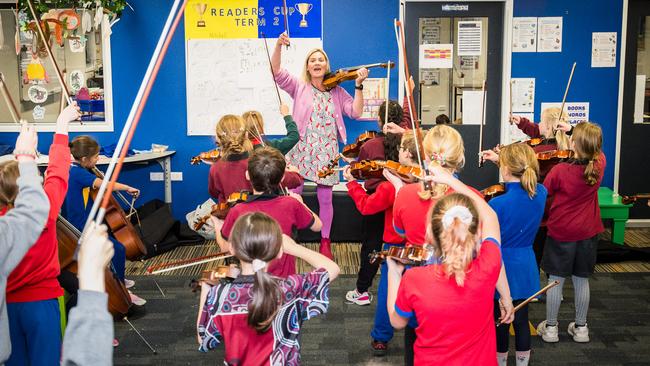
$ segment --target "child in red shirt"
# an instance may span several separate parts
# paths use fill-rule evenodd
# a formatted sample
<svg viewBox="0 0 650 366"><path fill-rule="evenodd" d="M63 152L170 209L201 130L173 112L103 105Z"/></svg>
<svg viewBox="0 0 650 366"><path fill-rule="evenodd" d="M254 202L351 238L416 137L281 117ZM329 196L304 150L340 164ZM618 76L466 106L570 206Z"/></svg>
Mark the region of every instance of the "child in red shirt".
<svg viewBox="0 0 650 366"><path fill-rule="evenodd" d="M80 117L79 109L75 103L65 108L58 118L54 138L49 151L49 162L43 186L50 203L50 208L46 226L39 238L8 277L6 295L12 353L5 365L59 364L61 354L61 343L60 312L57 298L63 295L63 290L57 280L60 270L58 258L58 244L56 236L56 221L65 197L68 186L69 167L71 160L68 144L68 123ZM6 197L13 193L5 190L13 184L5 180L3 184L5 191L1 194ZM11 203L18 191L13 190L14 197L8 197ZM2 215L4 215L9 206L2 208Z"/></svg>
<svg viewBox="0 0 650 366"><path fill-rule="evenodd" d="M298 245L284 234L276 221L263 212L243 214L235 223L230 240L232 244L231 252L240 260L242 274L232 282L224 281L213 287L202 283L200 308L197 323L199 349L204 352L215 348L223 341L225 348L225 365L300 365L300 331L303 321L326 312L329 304L329 283L338 276L339 268L333 261L320 254ZM267 263L284 255L297 256L317 269L307 274L290 275L287 279L279 279L267 273Z"/></svg>
<svg viewBox="0 0 650 366"><path fill-rule="evenodd" d="M222 250L227 250L232 228L239 217L250 212L263 212L275 219L280 224L283 234L291 237L294 229L303 229L308 228L313 231L320 231L322 225L318 216L314 213L302 202L302 198L298 194L280 195L282 191L280 183L285 171L286 163L284 157L277 149L269 147L263 147L255 150L248 162L248 169L245 175L252 185L254 194L248 197L247 201L239 204L230 209L225 219L222 227L217 237L218 244ZM287 254L269 263L268 273L284 278L295 273L295 257Z"/></svg>
<svg viewBox="0 0 650 366"><path fill-rule="evenodd" d="M404 266L388 258L388 296L387 305L391 323L397 329L405 328L412 316L417 318L417 339L414 346L414 363L420 365L496 365L496 341L493 318L493 299L495 288L501 293L502 320L508 324L514 317L514 310L501 260L499 244L500 237L499 224L496 214L479 195L452 176L448 170L439 166L430 167L433 182L449 186L457 192L441 198L427 217L427 228L426 243L433 247L434 255L439 258L439 262L427 266L411 268L403 274Z"/></svg>
<svg viewBox="0 0 650 366"><path fill-rule="evenodd" d="M380 264L369 262L369 254L375 251L380 251L385 241L382 235L385 231L385 219L384 208L367 210L373 213L362 211L357 203L357 207L362 214L360 264L356 284L356 289L346 292L346 301L359 305L369 305L373 296L368 291L377 272ZM384 160L399 161L399 150L401 134L387 133L380 132L377 136L364 143L359 150L357 161L370 160ZM394 101L389 101L387 109L385 101L379 108L378 119L379 130L384 131L385 119L393 123L401 121L403 112L398 103ZM382 177L377 178L370 178L364 181L363 188L355 183L361 193L364 189L370 195L374 194L381 183L387 181ZM389 243L402 243L401 237L396 241L389 241ZM388 222L392 232L392 209L391 218ZM394 200L394 190L390 202L391 207ZM351 186L348 182L348 191ZM350 163L354 159L349 159Z"/></svg>
<svg viewBox="0 0 650 366"><path fill-rule="evenodd" d="M355 203L357 208L362 215L370 215L382 213L384 217L383 234L383 240L384 244L381 250L386 250L393 246L403 246L404 239L396 233L393 227L393 203L395 199L395 189L392 183L385 181L381 182L373 193L366 192L350 173L349 165L344 171L344 176L347 181L348 193ZM386 307L386 294L387 284L386 280L387 266L382 262L381 272L377 295L377 306L374 321L374 325L371 331L371 346L376 356L382 356L387 352L388 343L393 337L393 329L390 323ZM413 131L409 130L403 134L397 153L401 164L407 166L417 166L412 157L417 156ZM364 296L369 297L367 292L361 294L358 285L356 289L347 293L346 300L350 297L357 298ZM369 264L369 253L364 253L362 249L361 260L363 266L364 261ZM376 269L378 264L373 264Z"/></svg>
<svg viewBox="0 0 650 366"><path fill-rule="evenodd" d="M576 312L575 321L569 324L568 332L576 342L589 342L589 333L586 320L590 300L588 279L593 272L596 261L598 241L598 234L604 230L601 220L597 193L605 171L606 160L602 150L602 132L599 126L586 122L578 124L573 130L571 137L571 147L575 154L575 160L557 165L549 172L544 182L548 195L554 198L549 211L549 217L547 222L548 234L542 259L542 267L549 276L549 281L559 280L561 284L548 291L546 305L547 319L538 325L538 331L545 342L559 342L557 317L561 301L563 285L566 277L571 276L574 287Z"/></svg>

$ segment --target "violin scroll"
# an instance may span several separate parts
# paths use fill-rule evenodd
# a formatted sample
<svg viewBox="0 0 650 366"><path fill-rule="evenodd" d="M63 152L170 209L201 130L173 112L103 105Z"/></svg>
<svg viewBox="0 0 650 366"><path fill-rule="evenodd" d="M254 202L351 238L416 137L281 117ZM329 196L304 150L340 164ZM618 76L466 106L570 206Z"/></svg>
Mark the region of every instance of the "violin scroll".
<svg viewBox="0 0 650 366"><path fill-rule="evenodd" d="M209 151L200 153L199 155L195 156L190 159L190 163L193 165L197 165L198 164L202 161L207 161L213 163L220 159L220 151L219 149L215 149Z"/></svg>
<svg viewBox="0 0 650 366"><path fill-rule="evenodd" d="M203 282L211 286L217 285L220 281L225 280L233 280L238 277L240 273L240 268L234 265L229 266L219 266L215 269L202 271L200 279L192 279L189 285L194 293L195 292L199 291Z"/></svg>

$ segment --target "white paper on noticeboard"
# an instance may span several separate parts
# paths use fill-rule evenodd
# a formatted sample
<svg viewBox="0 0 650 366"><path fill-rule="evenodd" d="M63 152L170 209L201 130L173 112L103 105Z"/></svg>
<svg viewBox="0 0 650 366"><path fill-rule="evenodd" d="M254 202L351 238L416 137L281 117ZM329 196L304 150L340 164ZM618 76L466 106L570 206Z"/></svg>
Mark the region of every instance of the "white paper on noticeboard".
<svg viewBox="0 0 650 366"><path fill-rule="evenodd" d="M458 24L457 34L458 56L481 56L482 36L482 25L481 21L459 21Z"/></svg>
<svg viewBox="0 0 650 366"><path fill-rule="evenodd" d="M592 32L592 50L591 67L616 67L616 56L617 32Z"/></svg>
<svg viewBox="0 0 650 366"><path fill-rule="evenodd" d="M534 112L535 83L535 78L512 78L512 112L526 112L530 113Z"/></svg>
<svg viewBox="0 0 650 366"><path fill-rule="evenodd" d="M465 90L462 96L462 125L479 125L481 124L483 109L483 91Z"/></svg>
<svg viewBox="0 0 650 366"><path fill-rule="evenodd" d="M448 68L452 68L453 64L453 44L421 44L419 50L419 68L422 69Z"/></svg>
<svg viewBox="0 0 650 366"><path fill-rule="evenodd" d="M540 17L538 20L538 37L537 52L562 52L562 41L563 17Z"/></svg>
<svg viewBox="0 0 650 366"><path fill-rule="evenodd" d="M513 17L512 43L512 52L537 52L537 17Z"/></svg>

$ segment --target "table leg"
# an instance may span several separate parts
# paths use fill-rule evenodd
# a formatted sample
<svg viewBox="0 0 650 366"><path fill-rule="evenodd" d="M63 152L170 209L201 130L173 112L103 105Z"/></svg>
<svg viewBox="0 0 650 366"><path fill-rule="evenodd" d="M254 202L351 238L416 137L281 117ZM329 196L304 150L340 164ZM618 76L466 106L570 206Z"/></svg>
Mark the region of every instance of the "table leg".
<svg viewBox="0 0 650 366"><path fill-rule="evenodd" d="M624 235L626 223L627 220L623 219L613 219L612 232L612 242L621 245L625 244L624 243Z"/></svg>
<svg viewBox="0 0 650 366"><path fill-rule="evenodd" d="M162 159L158 159L157 161L163 169L164 182L165 196L165 202L172 204L172 198L171 175L171 158L172 157L168 156Z"/></svg>

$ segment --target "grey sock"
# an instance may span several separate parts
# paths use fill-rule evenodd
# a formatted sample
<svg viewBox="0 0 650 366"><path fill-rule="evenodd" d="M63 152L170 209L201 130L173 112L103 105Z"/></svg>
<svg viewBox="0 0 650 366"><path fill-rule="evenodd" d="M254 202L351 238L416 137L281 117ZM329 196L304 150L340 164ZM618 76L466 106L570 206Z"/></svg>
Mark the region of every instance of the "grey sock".
<svg viewBox="0 0 650 366"><path fill-rule="evenodd" d="M498 366L507 366L507 364L508 352L503 353L497 352L497 358Z"/></svg>
<svg viewBox="0 0 650 366"><path fill-rule="evenodd" d="M529 362L530 358L530 350L526 351L517 351L516 354L516 366L527 366Z"/></svg>
<svg viewBox="0 0 650 366"><path fill-rule="evenodd" d="M549 283L550 283L556 280L560 281L559 285L552 288L547 291L546 312L546 318L548 326L558 326L557 318L561 302L563 286L566 278L553 275L549 275Z"/></svg>
<svg viewBox="0 0 650 366"><path fill-rule="evenodd" d="M572 276L575 294L575 305L576 311L575 320L576 326L582 326L586 325L588 308L589 308L590 296L590 288L588 278Z"/></svg>

